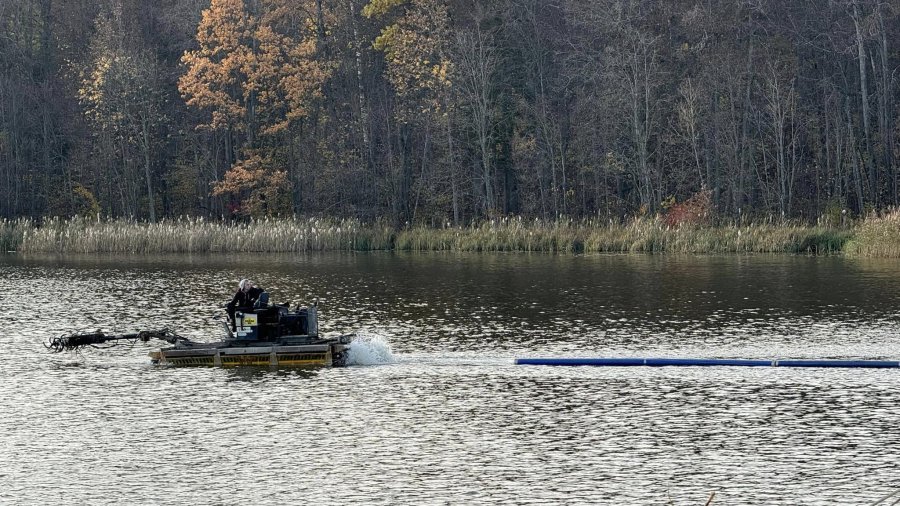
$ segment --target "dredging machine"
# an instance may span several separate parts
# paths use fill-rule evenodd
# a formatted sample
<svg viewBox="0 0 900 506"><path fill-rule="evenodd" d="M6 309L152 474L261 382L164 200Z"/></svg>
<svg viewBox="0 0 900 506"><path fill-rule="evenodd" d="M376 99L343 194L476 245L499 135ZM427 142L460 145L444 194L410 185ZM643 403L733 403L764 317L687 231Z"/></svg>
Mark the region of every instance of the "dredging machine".
<svg viewBox="0 0 900 506"><path fill-rule="evenodd" d="M286 304L268 304L264 307L242 308L235 312L234 330L223 320L226 337L218 342L197 342L181 336L171 329L148 330L126 334L106 334L100 331L62 336L50 340L45 346L54 352L75 351L89 346L104 347L123 342L147 342L157 338L172 345L149 352L151 362L155 364L177 366L212 366L231 367L244 366L341 367L346 365L351 344L356 335L350 334L329 338L319 336L316 304L291 310Z"/></svg>

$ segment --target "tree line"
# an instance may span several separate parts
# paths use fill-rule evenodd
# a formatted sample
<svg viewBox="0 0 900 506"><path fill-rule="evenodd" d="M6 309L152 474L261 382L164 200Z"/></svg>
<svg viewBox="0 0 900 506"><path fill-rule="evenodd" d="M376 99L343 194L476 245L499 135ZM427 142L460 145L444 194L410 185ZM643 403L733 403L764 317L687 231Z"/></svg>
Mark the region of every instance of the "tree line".
<svg viewBox="0 0 900 506"><path fill-rule="evenodd" d="M0 0L0 218L99 215L154 220L174 216L245 217L319 215L437 226L464 224L510 215L551 220L561 217L611 220L658 212L701 193L722 218L821 219L882 209L899 204L897 83L900 0L671 0L156 0Z"/></svg>

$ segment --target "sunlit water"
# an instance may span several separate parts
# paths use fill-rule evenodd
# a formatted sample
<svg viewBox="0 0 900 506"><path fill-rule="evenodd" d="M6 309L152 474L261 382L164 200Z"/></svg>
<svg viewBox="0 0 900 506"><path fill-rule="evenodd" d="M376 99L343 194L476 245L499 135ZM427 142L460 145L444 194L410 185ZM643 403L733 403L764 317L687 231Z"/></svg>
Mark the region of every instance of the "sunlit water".
<svg viewBox="0 0 900 506"><path fill-rule="evenodd" d="M900 370L737 368L561 368L512 365L515 357L671 356L683 357L900 359L900 262L779 256L737 257L491 255L399 255L379 253L273 257L1 257L0 338L0 504L704 504L714 491L714 504L870 504L900 489ZM124 332L170 326L192 339L215 340L223 333L217 317L239 278L253 276L279 303L318 300L323 333L360 332L348 368L322 370L171 368L150 365L145 344L62 354L48 353L41 344L50 337L76 331Z"/></svg>

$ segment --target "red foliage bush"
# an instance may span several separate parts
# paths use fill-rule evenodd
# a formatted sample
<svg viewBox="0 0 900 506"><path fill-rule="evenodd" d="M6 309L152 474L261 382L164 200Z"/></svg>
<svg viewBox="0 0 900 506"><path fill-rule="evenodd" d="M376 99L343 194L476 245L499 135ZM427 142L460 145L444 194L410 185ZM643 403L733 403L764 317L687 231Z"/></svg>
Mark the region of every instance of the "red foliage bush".
<svg viewBox="0 0 900 506"><path fill-rule="evenodd" d="M712 217L712 204L711 191L707 189L703 189L692 196L687 200L681 203L676 203L670 206L664 217L666 225L673 228L685 225L699 225L708 224Z"/></svg>

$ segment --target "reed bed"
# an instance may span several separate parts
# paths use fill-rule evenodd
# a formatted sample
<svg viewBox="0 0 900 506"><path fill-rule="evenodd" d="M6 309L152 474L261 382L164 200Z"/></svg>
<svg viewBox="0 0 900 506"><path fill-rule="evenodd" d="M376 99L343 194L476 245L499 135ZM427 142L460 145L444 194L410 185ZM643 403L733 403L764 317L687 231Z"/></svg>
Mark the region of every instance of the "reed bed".
<svg viewBox="0 0 900 506"><path fill-rule="evenodd" d="M292 219L288 220L255 220L244 223L205 220L201 218L183 218L152 223L146 223L133 220L96 220L75 218L68 220L52 219L26 233L18 250L24 252L75 253L221 253L270 252L297 252L337 250L391 249L392 231L389 227L377 224L364 226L357 220Z"/></svg>
<svg viewBox="0 0 900 506"><path fill-rule="evenodd" d="M0 219L0 253L6 252L17 251L28 232L34 229L33 223L27 219L22 219L12 220Z"/></svg>
<svg viewBox="0 0 900 506"><path fill-rule="evenodd" d="M185 218L148 223L124 219L107 220L80 218L46 220L39 225L27 220L0 221L0 246L6 251L61 253L222 253L395 250L404 251L533 252L580 253L782 253L833 254L842 252L847 244L869 255L900 257L900 214L868 221L853 229L802 226L797 224L759 224L744 226L711 226L688 225L670 227L658 218L642 218L623 223L613 223L596 220L568 220L548 221L513 218L489 221L474 226L437 228L418 227L397 231L387 223L365 224L355 219L341 220L314 218L268 219L239 222Z"/></svg>
<svg viewBox="0 0 900 506"><path fill-rule="evenodd" d="M586 242L586 251L591 251L700 254L705 253L786 253L831 254L840 253L852 232L845 230L804 226L796 224L753 224L745 226L732 226L706 227L689 225L672 228L651 219L642 219L623 225L597 229L590 234Z"/></svg>
<svg viewBox="0 0 900 506"><path fill-rule="evenodd" d="M870 216L858 226L853 238L846 246L845 251L848 255L866 257L900 258L900 210L894 209L880 216Z"/></svg>
<svg viewBox="0 0 900 506"><path fill-rule="evenodd" d="M612 252L617 253L791 253L830 254L839 253L852 234L849 230L802 226L795 224L704 227L687 225L673 228L654 218L640 218L624 224L599 222L594 220L549 222L512 219L488 222L474 227L438 229L416 228L399 233L395 245L397 250L422 251L504 251L586 253Z"/></svg>
<svg viewBox="0 0 900 506"><path fill-rule="evenodd" d="M422 227L417 227L399 232L395 244L395 249L403 251L453 251L486 252L515 251L528 252L583 252L583 239L588 226L562 220L558 222L532 221L516 218L486 222L476 226L437 229Z"/></svg>

